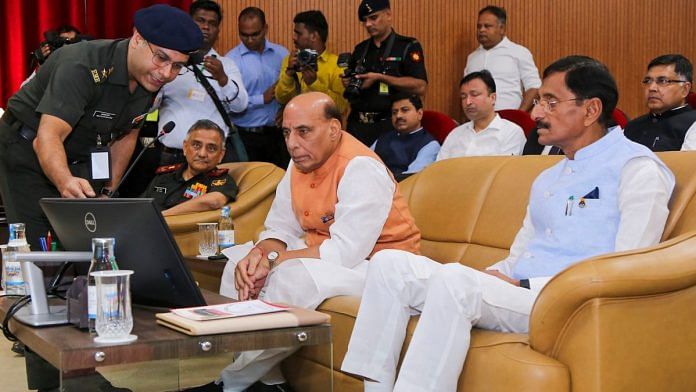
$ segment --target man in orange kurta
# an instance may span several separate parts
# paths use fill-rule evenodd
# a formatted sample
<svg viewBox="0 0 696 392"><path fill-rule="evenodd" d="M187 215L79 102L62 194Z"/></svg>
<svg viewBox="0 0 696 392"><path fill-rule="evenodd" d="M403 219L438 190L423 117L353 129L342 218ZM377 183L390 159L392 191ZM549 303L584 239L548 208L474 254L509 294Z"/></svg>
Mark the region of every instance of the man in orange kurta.
<svg viewBox="0 0 696 392"><path fill-rule="evenodd" d="M420 233L389 171L376 154L341 128L340 112L329 96L315 92L300 95L292 99L285 108L283 119L283 133L292 161L278 187L274 201L265 223L266 229L254 247L239 261L231 257L223 275L221 294L244 300L257 297L272 302L282 302L313 309L327 298L339 295L360 295L364 282L367 259L381 249L398 249L419 253ZM244 352L222 372L222 385L217 384L218 390L241 391L260 379L267 384L275 384L279 391L288 389L275 365L293 352L286 349ZM254 387L267 388L256 383Z"/></svg>

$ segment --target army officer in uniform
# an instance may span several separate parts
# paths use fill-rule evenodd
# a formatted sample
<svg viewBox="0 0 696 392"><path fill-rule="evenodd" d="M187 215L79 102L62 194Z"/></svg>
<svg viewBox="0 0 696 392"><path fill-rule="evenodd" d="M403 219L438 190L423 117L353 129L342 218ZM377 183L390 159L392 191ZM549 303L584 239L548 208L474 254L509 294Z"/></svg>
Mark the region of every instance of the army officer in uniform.
<svg viewBox="0 0 696 392"><path fill-rule="evenodd" d="M68 45L55 52L39 70L36 76L9 99L7 110L0 122L0 190L9 222L24 222L27 226L27 237L33 248L39 249L38 237L46 234L49 225L38 204L41 197L79 198L109 196L124 172L133 152L139 129L152 103L154 95L164 84L173 81L188 60L188 54L202 46L202 32L185 12L166 5L155 5L135 12L133 37L122 40L99 40Z"/></svg>
<svg viewBox="0 0 696 392"><path fill-rule="evenodd" d="M225 133L215 122L208 120L197 120L188 131L183 142L183 153L187 163L163 166L157 169L157 174L148 187L143 197L152 197L162 210L163 216L220 209L229 201L235 199L238 190L235 182L228 174L228 170L216 168L225 154Z"/></svg>

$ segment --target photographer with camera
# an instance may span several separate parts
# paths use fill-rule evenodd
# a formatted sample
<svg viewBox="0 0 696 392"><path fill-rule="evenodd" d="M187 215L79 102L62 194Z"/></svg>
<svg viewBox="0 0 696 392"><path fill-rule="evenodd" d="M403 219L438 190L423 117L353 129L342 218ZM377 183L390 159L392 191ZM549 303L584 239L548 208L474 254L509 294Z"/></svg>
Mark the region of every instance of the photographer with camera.
<svg viewBox="0 0 696 392"><path fill-rule="evenodd" d="M20 87L24 86L27 83L36 75L36 70L40 65L44 63L51 53L64 45L75 43L85 40L91 40L90 37L81 35L80 31L75 27L71 25L64 25L54 30L50 30L43 33L44 37L44 41L40 43L39 48L31 52L30 53L30 62L29 69L33 69L32 73L23 81Z"/></svg>
<svg viewBox="0 0 696 392"><path fill-rule="evenodd" d="M370 37L356 46L351 56L342 80L345 88L345 96L350 101L351 112L348 118L347 130L358 139L369 146L383 133L391 129L391 101L393 96L400 92L424 96L427 88L427 78L422 47L416 39L399 35L392 29L392 16L389 0L363 0L358 9L358 15Z"/></svg>
<svg viewBox="0 0 696 392"><path fill-rule="evenodd" d="M78 42L83 39L79 30L75 27L71 25L63 25L53 31L48 31L44 32L44 41L40 43L39 48L32 52L33 57L39 64L43 64L52 52L64 45Z"/></svg>
<svg viewBox="0 0 696 392"><path fill-rule="evenodd" d="M293 19L294 24L293 39L296 51L292 52L284 59L275 92L276 98L281 104L285 104L298 94L312 91L323 92L331 97L343 114L347 111L348 103L343 96L344 88L341 80L343 71L338 65L338 55L326 51L326 43L328 35L328 24L322 12L317 10L312 10L299 13Z"/></svg>
<svg viewBox="0 0 696 392"><path fill-rule="evenodd" d="M186 162L183 152L183 143L189 128L197 121L201 119L211 120L221 127L226 137L226 152L222 162L238 161L234 155L235 149L229 133L230 131L212 97L205 88L199 76L205 77L214 91L224 111L238 113L244 111L248 104L248 95L243 83L241 74L233 60L219 55L213 47L218 38L222 16L221 7L213 0L200 0L192 3L189 9L189 14L203 34L203 45L197 53L190 56L189 65L181 71L178 78L162 88L155 102L159 107L159 122L160 126L174 120L176 127L162 138L157 144L161 151L160 165L170 165Z"/></svg>
<svg viewBox="0 0 696 392"><path fill-rule="evenodd" d="M33 248L40 249L39 237L48 231L50 226L37 201L43 197L86 198L112 196L114 187L119 183L133 153L139 131L159 89L175 79L188 60L190 53L199 49L203 40L202 32L186 13L170 6L159 4L136 11L133 33L129 39L88 41L65 46L52 54L33 78L8 100L8 106L0 121L0 190L9 222L26 222L27 239Z"/></svg>

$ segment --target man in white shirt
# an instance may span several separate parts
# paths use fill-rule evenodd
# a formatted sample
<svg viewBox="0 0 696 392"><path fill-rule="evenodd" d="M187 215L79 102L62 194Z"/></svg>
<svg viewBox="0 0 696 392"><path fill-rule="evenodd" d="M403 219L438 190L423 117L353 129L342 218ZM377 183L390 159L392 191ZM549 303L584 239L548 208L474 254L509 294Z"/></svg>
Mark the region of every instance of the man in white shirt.
<svg viewBox="0 0 696 392"><path fill-rule="evenodd" d="M159 104L159 124L165 124L173 120L177 126L172 131L161 138L162 150L161 165L167 165L185 162L182 147L188 130L197 120L206 119L213 121L221 127L227 138L229 130L215 104L192 70L189 70L162 88L155 104ZM238 69L232 60L218 54L213 47L218 38L222 16L220 7L215 1L205 0L191 3L189 13L194 21L201 29L205 41L199 53L204 54L201 58L201 63L193 64L189 67L198 67L214 89L227 112L240 112L246 109L248 102L248 96ZM230 138L228 137L226 151L223 162L231 161L234 147L230 145Z"/></svg>
<svg viewBox="0 0 696 392"><path fill-rule="evenodd" d="M394 250L380 252L371 259L362 300L342 370L365 377L365 391L456 391L458 380L468 352L471 327L507 332L527 333L533 304L542 287L554 276L570 265L597 255L651 246L659 242L669 212L668 204L674 185L674 176L655 154L645 147L626 139L618 127L606 130L618 98L618 89L607 68L595 60L584 56L571 56L556 61L545 70L539 98L531 114L539 126L540 143L560 146L567 157L540 174L532 186L527 214L506 258L481 272L457 263L441 264L428 258ZM420 312L421 316L395 382L397 365L409 316L413 310Z"/></svg>
<svg viewBox="0 0 696 392"><path fill-rule="evenodd" d="M299 95L290 100L283 111L283 133L292 161L277 188L275 198L265 222L265 228L255 246L240 245L224 250L229 259L222 276L220 294L242 300L257 298L271 302L281 302L314 310L326 298L341 295L359 295L362 289L368 258L380 249L400 249L411 252L419 252L420 233L394 180L376 154L341 128L341 114L335 102L325 93L311 92ZM222 383L208 384L197 390L207 391L222 390L228 392L255 391L289 391L276 365L292 353L293 349L278 349L242 352L222 373Z"/></svg>
<svg viewBox="0 0 696 392"><path fill-rule="evenodd" d="M490 73L486 69L468 74L460 81L460 90L461 104L466 116L470 121L457 127L447 136L437 156L437 160L468 156L507 155L521 155L526 139L524 132L521 127L514 123L501 118L494 110L495 103L497 99L496 84Z"/></svg>
<svg viewBox="0 0 696 392"><path fill-rule="evenodd" d="M495 110L514 109L529 111L532 107L532 100L536 97L538 89L541 84L538 71L530 51L526 48L511 41L505 36L507 16L505 9L495 6L487 6L479 11L477 26L477 39L480 45L476 50L469 55L465 66L464 75L484 69L489 70L493 76L498 87L498 98Z"/></svg>

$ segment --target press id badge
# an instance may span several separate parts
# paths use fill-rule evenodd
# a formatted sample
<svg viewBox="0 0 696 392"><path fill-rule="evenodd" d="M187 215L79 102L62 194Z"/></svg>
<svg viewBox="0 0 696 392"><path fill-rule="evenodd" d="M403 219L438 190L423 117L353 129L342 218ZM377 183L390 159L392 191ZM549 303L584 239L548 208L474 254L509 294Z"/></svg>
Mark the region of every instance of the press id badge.
<svg viewBox="0 0 696 392"><path fill-rule="evenodd" d="M109 147L96 147L90 151L90 175L92 180L111 180L112 176L111 168L110 151Z"/></svg>
<svg viewBox="0 0 696 392"><path fill-rule="evenodd" d="M379 85L379 94L382 95L389 95L389 85L383 82L380 82Z"/></svg>

